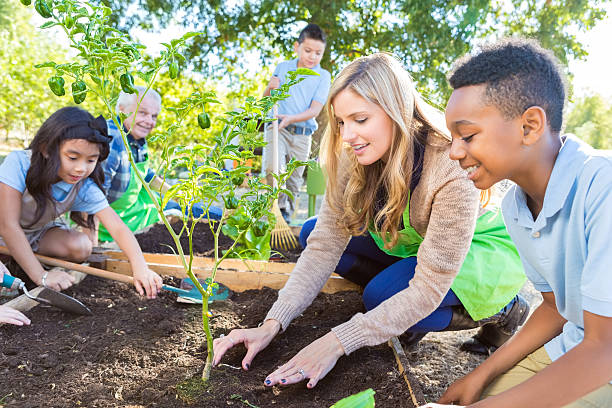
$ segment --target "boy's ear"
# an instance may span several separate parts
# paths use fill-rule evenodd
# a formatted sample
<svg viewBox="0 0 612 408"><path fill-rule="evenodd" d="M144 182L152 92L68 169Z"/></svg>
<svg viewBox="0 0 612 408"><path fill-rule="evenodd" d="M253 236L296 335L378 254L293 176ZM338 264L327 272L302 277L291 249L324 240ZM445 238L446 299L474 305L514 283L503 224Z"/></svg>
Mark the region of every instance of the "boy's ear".
<svg viewBox="0 0 612 408"><path fill-rule="evenodd" d="M526 145L533 145L540 139L545 132L547 127L547 120L546 113L540 106L532 106L525 110L521 118L522 119L523 133L523 143Z"/></svg>

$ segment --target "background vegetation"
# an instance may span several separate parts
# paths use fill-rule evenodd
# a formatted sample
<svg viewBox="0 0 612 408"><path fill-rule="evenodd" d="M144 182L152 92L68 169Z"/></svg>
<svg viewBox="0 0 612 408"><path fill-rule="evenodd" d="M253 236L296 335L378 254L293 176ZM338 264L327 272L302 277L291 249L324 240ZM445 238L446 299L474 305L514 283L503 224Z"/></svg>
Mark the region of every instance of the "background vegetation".
<svg viewBox="0 0 612 408"><path fill-rule="evenodd" d="M115 26L127 30L136 28L157 31L166 27L183 27L204 32L188 50L187 60L191 65L181 67L180 82L163 79L158 88L165 101L177 102L195 90L215 90L222 104L213 108L212 115L233 109L239 97L260 94L274 65L283 58L293 58L292 47L297 32L308 22L317 22L328 34L328 46L321 65L334 75L351 59L377 51L393 52L412 73L422 92L438 106L443 106L449 93L445 75L453 60L484 40L515 34L534 37L553 50L563 63L586 56L585 45L578 42L576 34L590 29L605 16L604 6L611 1L579 0L475 0L461 1L424 0L352 0L348 1L278 0L194 0L190 2L179 0L95 0L113 8ZM60 106L73 103L69 94L59 100L50 93L42 72L32 66L42 61L65 62L69 51L45 32L34 28L43 22L33 17L32 7L25 8L16 0L0 0L0 138L19 137L28 140L46 117ZM598 95L592 95L573 101L566 128L599 148L612 148L611 102ZM197 139L196 122L174 136L181 142ZM162 114L157 128L161 130L172 124L173 116ZM102 112L101 107L92 104L88 98L83 106L96 114Z"/></svg>

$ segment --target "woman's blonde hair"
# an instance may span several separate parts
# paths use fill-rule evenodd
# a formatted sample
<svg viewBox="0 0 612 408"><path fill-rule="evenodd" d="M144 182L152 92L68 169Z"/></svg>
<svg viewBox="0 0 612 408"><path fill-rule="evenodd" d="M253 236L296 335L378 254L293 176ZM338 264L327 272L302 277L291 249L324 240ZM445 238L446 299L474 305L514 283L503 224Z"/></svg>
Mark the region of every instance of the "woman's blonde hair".
<svg viewBox="0 0 612 408"><path fill-rule="evenodd" d="M327 202L341 217L341 222L352 235L362 235L369 227L373 227L385 237L389 237L385 244L387 248L393 247L398 241L398 227L407 202L414 164L414 147L431 144L435 137L443 146L451 142L441 112L424 102L418 93L409 74L394 57L385 53L377 53L356 59L343 69L333 82L326 107L329 120L322 143L321 158L328 174ZM348 146L343 143L333 109L334 98L343 90L349 90L382 108L393 122L393 134L387 162L380 160L366 166L360 165ZM349 157L348 179L345 190L340 189L338 183L338 165L343 154ZM381 207L375 203L381 197L386 200Z"/></svg>

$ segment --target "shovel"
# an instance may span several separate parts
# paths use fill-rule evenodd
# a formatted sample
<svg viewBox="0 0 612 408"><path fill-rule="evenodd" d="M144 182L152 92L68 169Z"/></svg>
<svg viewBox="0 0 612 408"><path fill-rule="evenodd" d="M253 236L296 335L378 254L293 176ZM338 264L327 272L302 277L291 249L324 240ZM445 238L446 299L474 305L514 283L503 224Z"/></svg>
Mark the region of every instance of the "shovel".
<svg viewBox="0 0 612 408"><path fill-rule="evenodd" d="M0 285L1 286L11 289L19 289L23 291L26 296L35 301L41 303L56 307L60 309L71 313L83 315L91 315L93 314L89 308L76 299L57 291L45 287L39 292L37 296L31 295L25 286L24 282L18 278L5 274Z"/></svg>
<svg viewBox="0 0 612 408"><path fill-rule="evenodd" d="M41 262L48 265L61 267L67 269L73 270L100 277L109 279L133 285L133 277L100 269L89 266L53 258L35 253L36 258ZM183 289L163 284L162 289L174 292L187 303L197 303L201 304L203 301L201 294L188 278L183 280L183 283L187 285L190 289ZM209 298L209 302L217 300L223 300L229 297L229 289L223 285L219 285L219 288L213 289L213 293ZM7 248L0 246L0 254L10 255ZM58 292L55 292L63 296L69 297ZM70 298L76 302L79 302L74 299Z"/></svg>

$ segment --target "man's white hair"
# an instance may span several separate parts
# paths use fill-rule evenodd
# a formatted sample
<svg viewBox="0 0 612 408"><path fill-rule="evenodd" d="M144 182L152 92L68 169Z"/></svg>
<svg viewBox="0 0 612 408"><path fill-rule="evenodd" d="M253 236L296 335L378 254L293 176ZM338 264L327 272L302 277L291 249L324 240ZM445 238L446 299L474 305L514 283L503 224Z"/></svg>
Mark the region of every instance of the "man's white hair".
<svg viewBox="0 0 612 408"><path fill-rule="evenodd" d="M138 93L130 94L121 91L116 104L116 113L123 112L127 114L131 113L124 110L124 109L136 104L141 95L146 91L146 87L142 86L134 86ZM162 99L159 93L153 89L149 89L146 93L146 96L150 96L154 98L158 104L160 108Z"/></svg>

